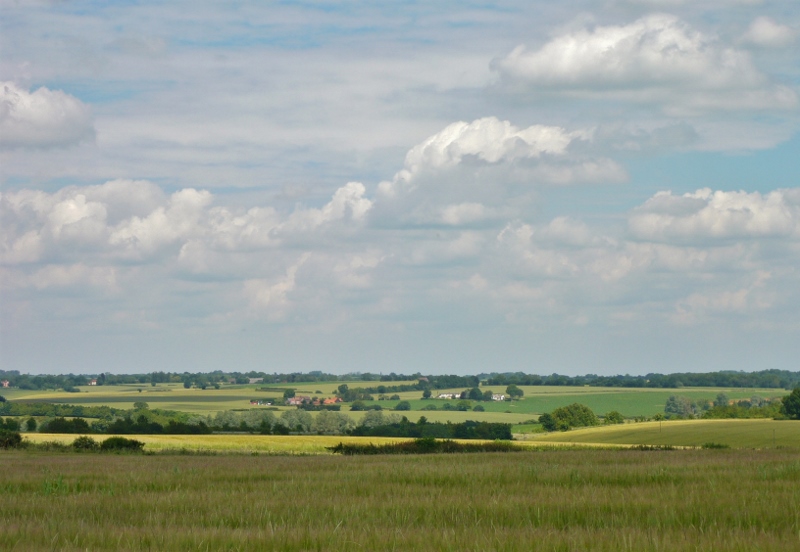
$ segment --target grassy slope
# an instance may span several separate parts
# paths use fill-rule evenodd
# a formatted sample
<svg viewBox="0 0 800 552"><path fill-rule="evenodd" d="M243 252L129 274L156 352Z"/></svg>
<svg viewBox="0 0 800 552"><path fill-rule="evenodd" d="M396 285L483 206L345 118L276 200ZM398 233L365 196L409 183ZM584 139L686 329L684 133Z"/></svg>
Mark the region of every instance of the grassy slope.
<svg viewBox="0 0 800 552"><path fill-rule="evenodd" d="M724 444L732 447L757 448L777 446L800 447L800 421L777 421L765 419L753 420L693 420L638 423L608 426L528 436L528 440L539 443L584 443L700 446L710 442Z"/></svg>

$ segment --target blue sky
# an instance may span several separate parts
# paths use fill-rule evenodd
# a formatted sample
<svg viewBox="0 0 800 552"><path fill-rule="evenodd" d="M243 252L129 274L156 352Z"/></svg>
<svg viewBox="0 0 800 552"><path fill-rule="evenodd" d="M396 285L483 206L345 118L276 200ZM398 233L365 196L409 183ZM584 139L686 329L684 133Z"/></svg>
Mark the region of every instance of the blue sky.
<svg viewBox="0 0 800 552"><path fill-rule="evenodd" d="M800 243L800 10L793 0L609 0L598 2L417 3L413 2L123 3L2 1L0 22L0 362L3 368L35 373L229 370L464 373L510 371L608 374L716 370L797 369Z"/></svg>

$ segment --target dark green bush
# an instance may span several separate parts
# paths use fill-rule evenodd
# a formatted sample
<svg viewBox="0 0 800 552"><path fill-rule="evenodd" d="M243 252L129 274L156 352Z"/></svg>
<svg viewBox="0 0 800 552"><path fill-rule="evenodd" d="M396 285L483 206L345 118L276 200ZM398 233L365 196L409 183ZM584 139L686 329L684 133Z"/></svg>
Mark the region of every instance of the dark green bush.
<svg viewBox="0 0 800 552"><path fill-rule="evenodd" d="M730 446L726 444L717 443L713 442L707 442L702 445L703 450L704 449L726 449L730 448Z"/></svg>
<svg viewBox="0 0 800 552"><path fill-rule="evenodd" d="M141 452L145 443L135 440L122 437L115 437L117 436L106 439L100 446L100 450L105 451L118 451Z"/></svg>
<svg viewBox="0 0 800 552"><path fill-rule="evenodd" d="M6 449L15 448L20 448L22 445L22 438L19 432L5 429L0 429L0 448Z"/></svg>
<svg viewBox="0 0 800 552"><path fill-rule="evenodd" d="M511 443L498 441L478 443L461 443L450 440L438 440L431 438L420 438L412 441L393 443L378 446L371 444L348 444L340 443L336 446L326 448L332 452L347 455L407 454L454 453L499 452L515 452L525 450Z"/></svg>
<svg viewBox="0 0 800 552"><path fill-rule="evenodd" d="M92 438L87 436L80 436L73 441L71 445L74 449L81 451L95 451L100 448L100 444Z"/></svg>

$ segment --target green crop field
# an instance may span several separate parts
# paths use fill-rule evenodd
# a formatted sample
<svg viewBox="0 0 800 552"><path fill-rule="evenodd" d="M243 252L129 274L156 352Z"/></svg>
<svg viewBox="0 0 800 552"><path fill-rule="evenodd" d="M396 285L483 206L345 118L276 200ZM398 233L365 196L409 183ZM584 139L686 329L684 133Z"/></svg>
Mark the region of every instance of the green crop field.
<svg viewBox="0 0 800 552"><path fill-rule="evenodd" d="M658 389L642 388L619 388L552 386L521 386L525 394L523 400L472 402L473 405L479 404L488 412L524 415L524 419L573 403L578 403L586 405L599 415L615 410L628 417L644 416L649 417L664 411L665 403L670 396L675 395L686 397L694 401L713 401L719 393L725 393L731 399L749 399L754 396L765 398L775 398L784 396L789 392L782 389L705 388ZM456 405L459 400L435 399L423 400L419 391L398 393L400 400L409 400L412 410L419 411L427 406L435 405L440 412L445 404ZM482 391L491 390L497 393L505 393L504 386L486 386ZM464 391L460 388L434 391L434 397L441 393L454 393ZM387 401L375 401L386 408L393 408L399 401Z"/></svg>
<svg viewBox="0 0 800 552"><path fill-rule="evenodd" d="M800 420L777 421L769 419L758 419L746 420L727 419L723 420L697 420L633 423L526 436L527 440L538 443L552 443L556 442L569 443L601 444L697 446L712 442L736 448L759 448L779 446L800 448Z"/></svg>
<svg viewBox="0 0 800 552"><path fill-rule="evenodd" d="M536 452L373 457L223 455L219 456L129 455L0 451L2 511L0 549L18 551L45 550L279 550L288 552L313 550L516 551L544 550L643 551L779 551L800 549L800 463L796 451L768 449L707 451L563 450Z"/></svg>

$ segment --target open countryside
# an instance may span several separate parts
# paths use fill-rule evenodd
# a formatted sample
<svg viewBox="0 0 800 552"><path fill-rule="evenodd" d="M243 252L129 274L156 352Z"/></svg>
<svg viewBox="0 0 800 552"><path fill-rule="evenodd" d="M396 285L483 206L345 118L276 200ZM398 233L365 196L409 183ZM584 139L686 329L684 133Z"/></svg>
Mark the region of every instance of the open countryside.
<svg viewBox="0 0 800 552"><path fill-rule="evenodd" d="M2 435L0 489L3 494L4 530L0 535L0 548L12 550L145 550L189 549L306 551L367 549L430 550L676 550L790 550L800 545L800 420L792 419L795 394L800 407L800 389L728 387L628 388L581 385L495 385L457 376L423 376L378 382L353 378L308 382L155 382L71 386L68 380L39 389L3 388L3 412L69 412L69 416L20 415L0 417ZM457 438L442 443L508 443L503 452L427 453L434 441L413 436L438 435L447 430ZM505 428L501 442L475 438ZM171 434L169 428L200 429L203 434ZM434 387L445 381L461 381L474 387ZM417 450L417 454L392 454L388 451ZM713 499L725 488L725 501ZM342 457L342 450L363 451ZM733 419L713 416L761 416Z"/></svg>

